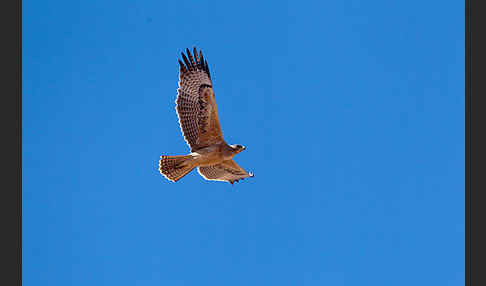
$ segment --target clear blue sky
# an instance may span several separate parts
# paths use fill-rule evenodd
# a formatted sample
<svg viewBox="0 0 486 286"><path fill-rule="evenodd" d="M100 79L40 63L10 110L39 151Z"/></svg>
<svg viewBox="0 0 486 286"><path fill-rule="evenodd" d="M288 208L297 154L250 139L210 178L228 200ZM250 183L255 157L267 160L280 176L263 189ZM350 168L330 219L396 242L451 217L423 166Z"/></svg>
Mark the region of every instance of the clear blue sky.
<svg viewBox="0 0 486 286"><path fill-rule="evenodd" d="M23 286L106 285L407 285L464 285L464 1L180 1L25 1L23 7ZM176 184L168 181L157 171L160 154L183 154L189 151L179 130L175 106L180 51L195 46L202 48L211 69L223 132L228 143L245 145L247 149L234 159L256 177L234 184L204 181L195 170Z"/></svg>

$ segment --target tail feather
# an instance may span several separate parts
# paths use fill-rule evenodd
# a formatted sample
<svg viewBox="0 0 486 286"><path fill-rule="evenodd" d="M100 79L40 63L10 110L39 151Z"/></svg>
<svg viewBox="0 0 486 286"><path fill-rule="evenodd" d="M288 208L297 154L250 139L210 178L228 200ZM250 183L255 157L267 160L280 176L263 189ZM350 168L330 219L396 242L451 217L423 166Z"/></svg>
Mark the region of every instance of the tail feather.
<svg viewBox="0 0 486 286"><path fill-rule="evenodd" d="M166 177L170 181L176 182L183 177L193 170L195 167L192 163L191 165L192 155L168 156L162 155L159 164L159 169L160 173Z"/></svg>

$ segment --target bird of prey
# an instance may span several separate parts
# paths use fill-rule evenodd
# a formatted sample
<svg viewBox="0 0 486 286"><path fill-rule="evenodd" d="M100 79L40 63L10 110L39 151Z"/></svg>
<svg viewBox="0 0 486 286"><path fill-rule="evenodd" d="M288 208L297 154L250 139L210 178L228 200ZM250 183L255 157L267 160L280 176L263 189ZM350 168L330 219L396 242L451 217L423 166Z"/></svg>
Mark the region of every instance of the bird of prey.
<svg viewBox="0 0 486 286"><path fill-rule="evenodd" d="M162 155L159 162L159 172L170 181L176 182L197 167L200 175L207 180L224 181L232 184L241 179L254 176L251 172L249 173L239 166L232 158L246 148L241 145L228 145L224 140L219 122L215 97L208 65L200 50L198 55L197 50L194 46L193 54L186 48L187 56L181 52L183 61L178 60L180 66L179 77L179 87L177 91L176 108L181 130L185 140L190 148L189 155L170 156Z"/></svg>

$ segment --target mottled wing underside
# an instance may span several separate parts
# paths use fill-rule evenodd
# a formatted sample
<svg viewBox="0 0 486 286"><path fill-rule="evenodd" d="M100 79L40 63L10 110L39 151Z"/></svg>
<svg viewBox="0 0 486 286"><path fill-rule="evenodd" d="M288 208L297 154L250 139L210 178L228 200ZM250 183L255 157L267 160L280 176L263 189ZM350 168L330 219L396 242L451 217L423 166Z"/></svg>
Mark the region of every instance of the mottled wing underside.
<svg viewBox="0 0 486 286"><path fill-rule="evenodd" d="M198 167L198 172L207 180L226 181L232 184L239 181L241 179L254 176L253 173L249 173L247 172L232 160L228 160L219 164L211 166L202 167Z"/></svg>
<svg viewBox="0 0 486 286"><path fill-rule="evenodd" d="M187 56L182 52L183 62L179 59L180 68L178 93L176 101L176 108L182 133L192 152L201 148L224 141L222 134L217 112L217 107L211 82L209 69L207 63L204 59L201 50L198 55L196 48L194 48L194 58L189 49L186 49Z"/></svg>

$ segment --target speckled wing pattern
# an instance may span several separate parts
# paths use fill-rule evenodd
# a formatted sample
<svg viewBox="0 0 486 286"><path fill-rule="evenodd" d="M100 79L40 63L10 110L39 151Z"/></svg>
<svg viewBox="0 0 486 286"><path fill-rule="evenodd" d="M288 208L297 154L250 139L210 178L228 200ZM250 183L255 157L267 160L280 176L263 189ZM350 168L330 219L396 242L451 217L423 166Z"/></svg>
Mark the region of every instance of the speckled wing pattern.
<svg viewBox="0 0 486 286"><path fill-rule="evenodd" d="M207 180L226 181L232 184L242 179L249 177L254 177L253 173L249 173L247 172L232 160L228 160L219 164L211 166L198 167L198 172Z"/></svg>
<svg viewBox="0 0 486 286"><path fill-rule="evenodd" d="M187 56L181 52L183 61L179 60L180 67L178 95L176 101L176 109L182 133L192 152L201 148L224 141L222 134L217 112L217 107L212 86L208 64L203 57L202 51L198 54L196 48L194 48L194 56L186 48Z"/></svg>

